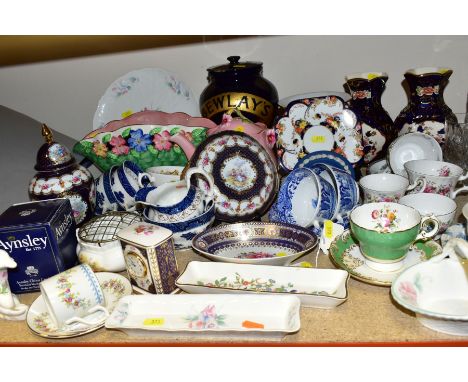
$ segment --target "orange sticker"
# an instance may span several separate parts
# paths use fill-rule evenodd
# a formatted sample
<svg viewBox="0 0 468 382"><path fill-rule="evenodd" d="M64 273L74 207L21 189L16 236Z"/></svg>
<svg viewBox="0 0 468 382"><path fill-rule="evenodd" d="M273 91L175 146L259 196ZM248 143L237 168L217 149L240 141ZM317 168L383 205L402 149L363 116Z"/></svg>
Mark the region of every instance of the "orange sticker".
<svg viewBox="0 0 468 382"><path fill-rule="evenodd" d="M265 329L263 324L250 321L246 320L247 321L242 322L242 327L249 328Z"/></svg>

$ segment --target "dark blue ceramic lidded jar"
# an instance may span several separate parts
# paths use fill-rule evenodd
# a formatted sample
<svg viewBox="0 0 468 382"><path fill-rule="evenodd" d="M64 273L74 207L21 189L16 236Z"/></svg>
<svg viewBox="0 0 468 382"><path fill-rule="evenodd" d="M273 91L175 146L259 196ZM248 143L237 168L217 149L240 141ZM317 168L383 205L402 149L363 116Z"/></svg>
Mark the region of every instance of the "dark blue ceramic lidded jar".
<svg viewBox="0 0 468 382"><path fill-rule="evenodd" d="M456 122L456 117L451 110L445 103L443 96L443 92L453 71L447 68L433 67L435 68L420 68L408 70L404 75L410 90L410 97L408 105L403 109L395 120L394 124L400 135L412 132L421 132L429 135L436 139L439 144L443 145L445 141L445 127L447 122Z"/></svg>

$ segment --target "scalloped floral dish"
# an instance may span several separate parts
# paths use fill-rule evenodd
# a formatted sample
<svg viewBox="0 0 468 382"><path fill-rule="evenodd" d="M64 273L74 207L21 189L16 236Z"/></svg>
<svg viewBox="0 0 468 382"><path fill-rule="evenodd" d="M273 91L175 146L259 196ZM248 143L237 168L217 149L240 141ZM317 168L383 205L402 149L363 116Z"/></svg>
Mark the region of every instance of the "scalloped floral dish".
<svg viewBox="0 0 468 382"><path fill-rule="evenodd" d="M76 337L96 331L104 326L105 319L105 315L101 310L86 317L89 320L97 320L94 325L89 326L79 323L70 324L62 328L57 328L50 318L45 302L41 294L34 302L29 309L27 316L27 324L31 331L35 334L42 337L59 339ZM132 288L128 279L121 275L107 272L98 272L96 275L104 295L105 305L110 314L114 309L119 301L122 297L132 294Z"/></svg>
<svg viewBox="0 0 468 382"><path fill-rule="evenodd" d="M208 119L197 117L193 117L183 113L167 113L156 111L144 111L130 116L121 120L112 121L103 127L93 131L88 134L74 146L73 151L82 155L89 159L103 172L108 170L113 166L122 164L126 159L136 163L140 168L144 170L150 167L163 166L185 166L187 158L183 151L178 145L171 141L172 137L177 134L182 134L197 147L207 136L207 130L216 128L216 124Z"/></svg>
<svg viewBox="0 0 468 382"><path fill-rule="evenodd" d="M361 281L375 285L390 286L395 278L404 270L411 266L419 264L443 252L439 244L432 240L425 242L419 241L412 245L405 258L401 270L392 272L383 272L374 270L367 265L365 259L360 250L358 242L352 235L349 229L335 239L332 243L329 250L331 259L336 266L349 272L352 277Z"/></svg>
<svg viewBox="0 0 468 382"><path fill-rule="evenodd" d="M306 229L292 224L281 223L251 222L223 225L209 229L199 234L193 238L192 247L201 254L214 261L243 264L286 265L314 248L318 242L317 236Z"/></svg>
<svg viewBox="0 0 468 382"><path fill-rule="evenodd" d="M296 332L300 329L300 319L299 315L300 301L296 296L242 295L199 295L178 294L174 295L150 295L128 296L121 299L117 307L106 321L105 325L107 329L116 329L121 330L132 336L174 336L178 338L182 336L210 336L271 337L279 339L288 334Z"/></svg>
<svg viewBox="0 0 468 382"><path fill-rule="evenodd" d="M342 270L267 266L268 265L237 264L191 261L185 270L176 281L176 285L187 293L204 294L223 294L254 293L279 295L284 294L291 294L299 297L302 306L320 308L333 308L345 302L348 296L347 289L348 273Z"/></svg>
<svg viewBox="0 0 468 382"><path fill-rule="evenodd" d="M275 132L277 137L276 150L281 168L286 172L291 171L300 159L308 154L320 151L331 151L341 154L352 163L359 162L364 154L362 143L362 137L361 128L354 113L350 110L345 108L345 101L339 96L325 96L323 97L307 98L291 102L287 107L285 113L276 123Z"/></svg>

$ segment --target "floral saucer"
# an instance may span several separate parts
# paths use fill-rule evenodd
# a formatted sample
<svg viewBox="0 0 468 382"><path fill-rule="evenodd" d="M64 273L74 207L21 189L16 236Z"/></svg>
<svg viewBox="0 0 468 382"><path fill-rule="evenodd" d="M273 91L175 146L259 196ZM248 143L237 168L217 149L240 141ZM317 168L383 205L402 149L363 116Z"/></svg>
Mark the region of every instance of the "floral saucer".
<svg viewBox="0 0 468 382"><path fill-rule="evenodd" d="M276 165L264 147L253 138L246 134L232 131L228 131L212 135L199 145L190 160L190 166L202 169L213 177L216 218L223 221L239 222L252 220L265 214L275 198L279 185L279 180Z"/></svg>
<svg viewBox="0 0 468 382"><path fill-rule="evenodd" d="M339 96L331 95L329 96L307 98L291 102L287 107L285 114L276 122L275 131L277 137L276 150L281 168L286 172L291 171L300 159L308 154L323 151L336 152L341 154L352 163L358 162L363 158L362 134L360 125L355 114L350 110L345 108L345 101Z"/></svg>
<svg viewBox="0 0 468 382"><path fill-rule="evenodd" d="M297 162L294 168L300 168L304 167L312 169L318 164L325 164L337 168L346 172L353 176L355 179L355 173L354 169L352 165L346 158L341 155L334 152L328 151L318 151L307 155Z"/></svg>
<svg viewBox="0 0 468 382"><path fill-rule="evenodd" d="M330 258L336 266L349 272L351 277L370 284L384 286L391 286L392 283L402 271L411 266L427 260L442 253L442 247L433 240L425 242L420 241L411 246L404 260L401 270L392 272L380 272L371 268L366 264L365 259L361 252L357 241L351 234L350 230L346 230L345 232L336 238L330 247Z"/></svg>
<svg viewBox="0 0 468 382"><path fill-rule="evenodd" d="M96 319L96 324L89 326L79 323L71 324L59 329L52 323L45 303L41 294L34 302L29 309L27 316L27 324L33 333L41 337L58 339L76 337L95 331L104 326L106 318L105 314L101 311L89 315L86 319ZM121 298L128 295L132 294L132 288L128 279L118 274L106 272L97 272L96 276L102 289L104 296L107 310L111 313Z"/></svg>

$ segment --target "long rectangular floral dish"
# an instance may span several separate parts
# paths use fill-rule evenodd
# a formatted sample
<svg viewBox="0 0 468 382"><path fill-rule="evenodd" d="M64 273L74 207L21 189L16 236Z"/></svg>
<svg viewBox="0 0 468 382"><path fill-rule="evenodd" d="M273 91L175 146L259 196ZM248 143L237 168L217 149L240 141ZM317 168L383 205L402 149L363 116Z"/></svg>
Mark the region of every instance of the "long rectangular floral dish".
<svg viewBox="0 0 468 382"><path fill-rule="evenodd" d="M281 339L288 334L296 332L300 329L300 300L294 296L244 295L199 295L176 294L172 295L133 295L122 298L119 303L105 323L106 329L118 329L131 336L160 337L220 337L231 338L244 337Z"/></svg>
<svg viewBox="0 0 468 382"><path fill-rule="evenodd" d="M191 261L176 281L176 285L185 292L196 294L249 294L292 295L296 296L300 299L302 307L307 307L331 309L345 302L348 297L347 285L349 278L348 272L342 270L287 267L281 267L265 265L239 264Z"/></svg>
<svg viewBox="0 0 468 382"><path fill-rule="evenodd" d="M184 166L187 162L187 158L183 150L171 140L174 135L181 134L196 147L207 138L207 130L216 128L216 124L209 119L198 117L192 117L184 113L168 113L148 110L133 114L121 120L111 121L103 127L91 132L74 145L73 151L82 155L91 161L102 171L106 171L113 166L120 165L126 160L134 162L144 170L150 167L163 166Z"/></svg>

